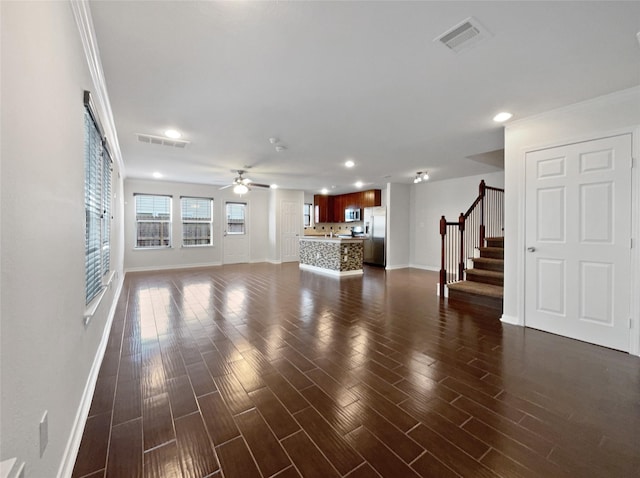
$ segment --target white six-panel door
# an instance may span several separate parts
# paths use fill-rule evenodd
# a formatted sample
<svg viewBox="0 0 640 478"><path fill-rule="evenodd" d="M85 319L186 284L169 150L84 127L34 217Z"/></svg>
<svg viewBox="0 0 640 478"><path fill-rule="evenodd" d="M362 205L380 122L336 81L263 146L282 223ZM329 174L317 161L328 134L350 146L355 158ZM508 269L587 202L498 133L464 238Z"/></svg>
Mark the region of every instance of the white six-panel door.
<svg viewBox="0 0 640 478"><path fill-rule="evenodd" d="M302 208L302 204L298 201L283 200L281 203L280 220L281 226L281 262L294 262L299 260L299 237L301 228Z"/></svg>
<svg viewBox="0 0 640 478"><path fill-rule="evenodd" d="M532 152L526 154L526 189L525 320L526 326L625 351L629 350L631 217L631 134L600 139Z"/></svg>

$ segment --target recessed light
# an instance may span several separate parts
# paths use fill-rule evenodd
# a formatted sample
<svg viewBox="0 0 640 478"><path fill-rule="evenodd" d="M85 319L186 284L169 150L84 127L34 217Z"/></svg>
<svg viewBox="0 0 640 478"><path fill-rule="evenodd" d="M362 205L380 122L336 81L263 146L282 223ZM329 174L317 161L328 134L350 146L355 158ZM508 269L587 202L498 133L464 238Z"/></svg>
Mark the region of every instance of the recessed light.
<svg viewBox="0 0 640 478"><path fill-rule="evenodd" d="M162 173L158 172L154 172L152 175L154 178L159 179L163 177Z"/></svg>
<svg viewBox="0 0 640 478"><path fill-rule="evenodd" d="M176 130L171 129L164 131L165 136L172 139L177 139L181 137L182 135L181 133Z"/></svg>
<svg viewBox="0 0 640 478"><path fill-rule="evenodd" d="M360 188L363 186L363 182L362 181L358 181L355 183L355 187Z"/></svg>
<svg viewBox="0 0 640 478"><path fill-rule="evenodd" d="M285 146L281 145L277 145L275 148L275 149L277 152L281 152L285 150L286 148Z"/></svg>
<svg viewBox="0 0 640 478"><path fill-rule="evenodd" d="M272 137L268 139L271 144L275 144L279 142L278 138Z"/></svg>
<svg viewBox="0 0 640 478"><path fill-rule="evenodd" d="M278 185L276 184L271 184L270 187L272 189L277 189L278 187Z"/></svg>
<svg viewBox="0 0 640 478"><path fill-rule="evenodd" d="M503 122L508 120L513 116L511 113L507 112L501 112L494 116L493 120L496 122Z"/></svg>
<svg viewBox="0 0 640 478"><path fill-rule="evenodd" d="M344 165L346 166L344 167L350 168L354 167L355 164L353 160L347 160Z"/></svg>
<svg viewBox="0 0 640 478"><path fill-rule="evenodd" d="M322 188L321 193L322 194L328 194L328 192L329 192L327 188Z"/></svg>

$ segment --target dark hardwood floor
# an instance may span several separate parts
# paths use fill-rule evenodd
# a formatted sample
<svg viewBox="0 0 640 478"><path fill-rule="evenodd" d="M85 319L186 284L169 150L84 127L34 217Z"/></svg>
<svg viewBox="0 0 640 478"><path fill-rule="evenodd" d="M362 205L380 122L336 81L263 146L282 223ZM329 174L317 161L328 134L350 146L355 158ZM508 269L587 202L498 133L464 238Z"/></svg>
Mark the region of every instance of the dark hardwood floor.
<svg viewBox="0 0 640 478"><path fill-rule="evenodd" d="M336 279L300 270L296 264L251 264L165 272L128 274L117 309L73 477L351 477L640 477L640 358L529 329L500 324L496 314L440 301L435 295L437 274L414 269L387 271L367 267L363 277Z"/></svg>

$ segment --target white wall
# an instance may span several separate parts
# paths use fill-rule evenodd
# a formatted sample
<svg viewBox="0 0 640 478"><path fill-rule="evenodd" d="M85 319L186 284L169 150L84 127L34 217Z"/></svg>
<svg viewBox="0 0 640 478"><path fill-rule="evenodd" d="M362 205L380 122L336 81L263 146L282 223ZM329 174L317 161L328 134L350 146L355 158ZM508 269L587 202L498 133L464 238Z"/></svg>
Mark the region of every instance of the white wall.
<svg viewBox="0 0 640 478"><path fill-rule="evenodd" d="M124 262L126 270L149 270L218 265L223 264L223 236L225 220L225 201L246 201L248 214L247 229L250 242L250 262L262 262L267 260L269 252L269 213L270 189L253 188L248 194L241 197L233 193L232 188L220 190L219 186L213 186L162 181L126 179L124 187L125 201L125 251ZM168 195L172 196L172 247L159 249L135 249L136 232L135 223L135 206L134 193ZM181 247L180 196L209 197L213 198L214 220L213 247Z"/></svg>
<svg viewBox="0 0 640 478"><path fill-rule="evenodd" d="M84 122L83 89L95 92L70 4L66 2L2 2L1 31L1 159L2 163L1 192L1 388L0 459L18 457L18 463L26 462L25 477L55 477L68 455L65 451L77 427L78 414L94 361L110 317L110 309L123 274L122 259L122 186L116 165L113 188L115 196L112 244L112 268L119 275L87 327L82 323L85 309L84 235ZM41 458L39 451L39 421L48 410L49 442Z"/></svg>
<svg viewBox="0 0 640 478"><path fill-rule="evenodd" d="M638 160L639 154L638 126L640 122L640 86L511 123L505 129L505 230L510 231L505 237L505 258L504 321L524 325L524 223L524 159L527 151L593 139L607 135L634 132L634 153L636 164L633 170L633 185L634 197L632 206L633 234L636 245L640 236L640 199L638 192L640 185ZM632 314L634 321L631 351L636 354L640 354L640 295L635 292ZM636 291L640 288L640 268L639 247L632 248L633 275L630 279Z"/></svg>
<svg viewBox="0 0 640 478"><path fill-rule="evenodd" d="M386 268L389 269L408 267L410 260L410 226L411 220L410 215L411 185L405 184L388 183L382 203L386 205L387 212L386 261Z"/></svg>
<svg viewBox="0 0 640 478"><path fill-rule="evenodd" d="M439 223L441 216L445 216L448 221L457 221L460 214L466 212L478 195L480 182L483 178L487 186L504 188L504 171L439 181L429 181L411 185L411 229L410 233L411 241L411 266L436 271L440 269L441 236L439 230Z"/></svg>

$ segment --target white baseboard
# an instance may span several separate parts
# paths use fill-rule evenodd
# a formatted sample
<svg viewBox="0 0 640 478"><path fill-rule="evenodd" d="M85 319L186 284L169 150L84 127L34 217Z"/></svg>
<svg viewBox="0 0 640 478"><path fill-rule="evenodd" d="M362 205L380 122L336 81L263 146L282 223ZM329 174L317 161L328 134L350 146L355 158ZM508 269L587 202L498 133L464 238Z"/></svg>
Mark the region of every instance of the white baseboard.
<svg viewBox="0 0 640 478"><path fill-rule="evenodd" d="M130 267L125 269L125 273L136 272L147 272L167 270L187 269L194 268L201 268L221 266L223 264L220 262L214 262L210 263L183 264L177 265L155 266Z"/></svg>
<svg viewBox="0 0 640 478"><path fill-rule="evenodd" d="M410 267L409 264L405 264L401 265L387 265L385 268L385 270L392 270L409 268Z"/></svg>
<svg viewBox="0 0 640 478"><path fill-rule="evenodd" d="M440 272L440 268L426 265L418 264L410 264L409 267L418 269L436 272Z"/></svg>
<svg viewBox="0 0 640 478"><path fill-rule="evenodd" d="M503 314L500 319L502 323L503 323L520 326L524 326L524 325L518 317L510 316Z"/></svg>
<svg viewBox="0 0 640 478"><path fill-rule="evenodd" d="M357 270L345 271L340 271L328 269L306 264L299 264L299 268L303 270L307 270L335 277L357 276L364 274L362 269Z"/></svg>
<svg viewBox="0 0 640 478"><path fill-rule="evenodd" d="M97 380L108 342L113 321L118 301L122 290L124 279L124 274L119 278L118 283L108 315L100 342L93 361L74 421L69 439L65 448L62 461L57 474L57 478L69 478L71 477L81 442L96 386Z"/></svg>

